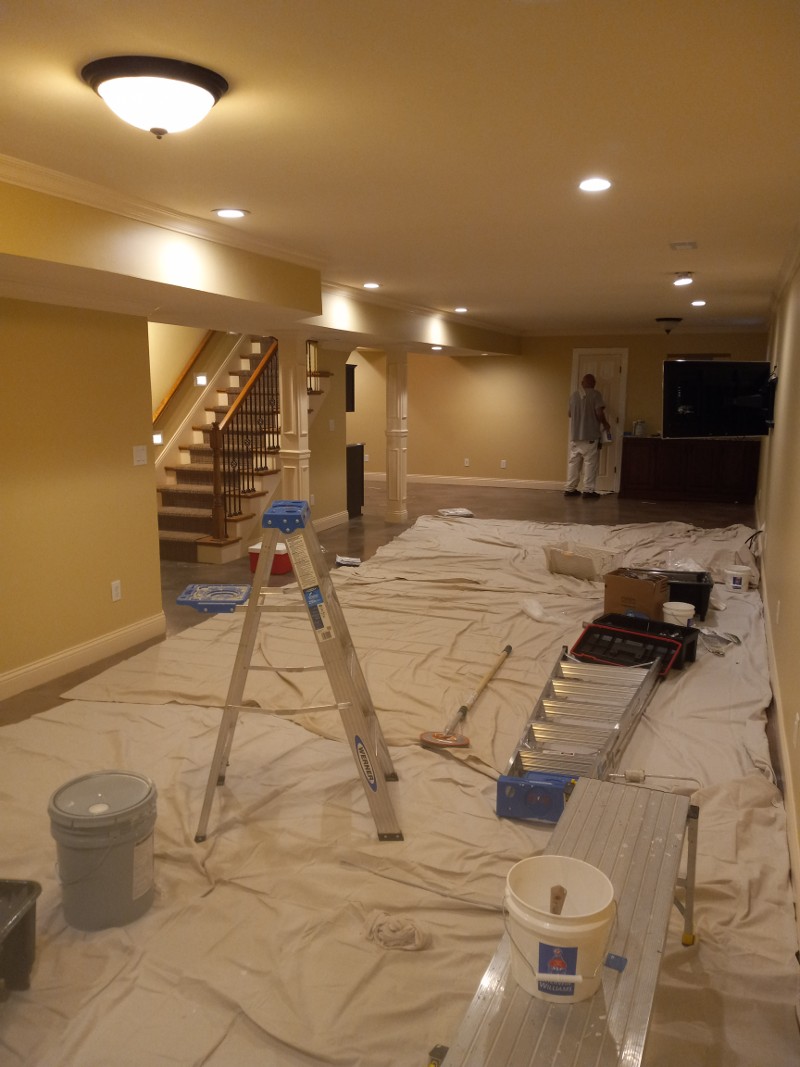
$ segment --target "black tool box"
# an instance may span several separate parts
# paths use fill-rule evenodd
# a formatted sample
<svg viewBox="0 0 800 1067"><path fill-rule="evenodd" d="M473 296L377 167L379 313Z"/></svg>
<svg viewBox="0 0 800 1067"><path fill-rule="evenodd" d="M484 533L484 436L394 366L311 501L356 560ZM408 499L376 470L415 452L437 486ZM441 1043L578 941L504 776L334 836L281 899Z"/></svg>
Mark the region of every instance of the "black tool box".
<svg viewBox="0 0 800 1067"><path fill-rule="evenodd" d="M673 667L679 670L696 659L698 633L695 629L628 615L611 613L600 616L587 626L571 650L572 655L585 661L624 666L643 666L652 662L659 656L663 660L660 676L666 676Z"/></svg>

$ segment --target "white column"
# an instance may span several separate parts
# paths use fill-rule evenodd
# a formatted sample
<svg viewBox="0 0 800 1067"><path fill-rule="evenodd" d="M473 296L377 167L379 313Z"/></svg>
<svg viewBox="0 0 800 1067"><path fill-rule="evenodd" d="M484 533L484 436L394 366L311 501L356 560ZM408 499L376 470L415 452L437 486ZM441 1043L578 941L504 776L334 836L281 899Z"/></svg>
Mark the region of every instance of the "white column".
<svg viewBox="0 0 800 1067"><path fill-rule="evenodd" d="M278 343L281 426L280 455L282 476L280 497L284 499L309 501L310 495L310 454L308 436L308 394L306 348L307 335L292 331L275 333Z"/></svg>
<svg viewBox="0 0 800 1067"><path fill-rule="evenodd" d="M406 522L408 518L407 505L407 350L386 349L386 434L387 440L386 463L387 497L386 520L390 522Z"/></svg>

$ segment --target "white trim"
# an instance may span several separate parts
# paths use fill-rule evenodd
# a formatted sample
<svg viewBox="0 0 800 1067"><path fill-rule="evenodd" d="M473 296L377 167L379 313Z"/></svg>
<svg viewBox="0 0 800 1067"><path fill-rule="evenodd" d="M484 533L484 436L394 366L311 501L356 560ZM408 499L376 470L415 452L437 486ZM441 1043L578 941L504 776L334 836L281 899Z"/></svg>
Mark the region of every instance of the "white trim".
<svg viewBox="0 0 800 1067"><path fill-rule="evenodd" d="M406 482L481 486L514 489L563 490L563 480L557 481L545 481L514 479L506 479L428 475L414 475L408 474ZM386 482L386 474L382 472L365 473L365 482Z"/></svg>
<svg viewBox="0 0 800 1067"><path fill-rule="evenodd" d="M798 937L800 940L800 823L798 823L794 783L790 770L792 748L790 745L782 712L783 703L778 682L778 674L774 657L771 620L771 614L768 608L767 588L762 565L762 593L770 678L775 708L774 717L777 728L777 740L780 760L783 771L782 787L787 824L787 839L790 862L792 889L795 905L795 917ZM800 1020L800 1001L797 1002L798 1017Z"/></svg>
<svg viewBox="0 0 800 1067"><path fill-rule="evenodd" d="M323 531L343 524L349 521L348 511L344 510L321 518L317 520L312 519L312 525L316 531Z"/></svg>
<svg viewBox="0 0 800 1067"><path fill-rule="evenodd" d="M127 650L152 639L165 636L166 620L162 611L155 615L81 644L63 650L52 655L0 675L0 701L32 688L96 663L105 658Z"/></svg>

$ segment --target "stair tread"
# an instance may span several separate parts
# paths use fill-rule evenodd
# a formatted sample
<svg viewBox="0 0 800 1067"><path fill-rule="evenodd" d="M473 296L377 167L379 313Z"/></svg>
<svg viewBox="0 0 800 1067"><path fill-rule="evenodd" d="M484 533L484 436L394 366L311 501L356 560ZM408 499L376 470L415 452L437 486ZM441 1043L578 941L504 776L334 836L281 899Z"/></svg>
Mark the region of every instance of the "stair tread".
<svg viewBox="0 0 800 1067"><path fill-rule="evenodd" d="M165 492L209 496L213 491L212 486L194 483L176 485L167 483L157 486L158 492Z"/></svg>
<svg viewBox="0 0 800 1067"><path fill-rule="evenodd" d="M158 508L158 513L167 516L193 518L209 517L210 512L210 508L195 508L171 506L162 506Z"/></svg>
<svg viewBox="0 0 800 1067"><path fill-rule="evenodd" d="M194 472L213 473L213 465L197 463L190 463L165 466L164 470L179 472Z"/></svg>
<svg viewBox="0 0 800 1067"><path fill-rule="evenodd" d="M195 542L206 539L207 535L202 533L195 533L183 531L169 531L159 530L159 540L190 542Z"/></svg>

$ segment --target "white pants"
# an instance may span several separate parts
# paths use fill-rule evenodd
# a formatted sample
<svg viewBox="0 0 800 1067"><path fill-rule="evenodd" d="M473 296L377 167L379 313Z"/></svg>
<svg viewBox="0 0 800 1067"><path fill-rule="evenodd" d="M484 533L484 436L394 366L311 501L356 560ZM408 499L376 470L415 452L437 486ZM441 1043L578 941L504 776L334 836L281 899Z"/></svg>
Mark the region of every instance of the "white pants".
<svg viewBox="0 0 800 1067"><path fill-rule="evenodd" d="M597 441L586 441L580 440L570 442L570 449L568 463L567 480L565 490L577 490L581 472L583 468L583 492L594 492L599 462L599 449Z"/></svg>

